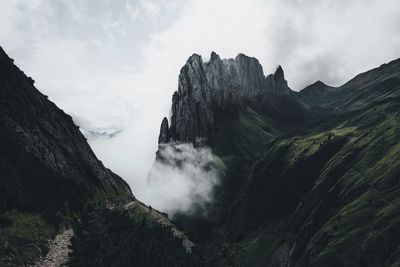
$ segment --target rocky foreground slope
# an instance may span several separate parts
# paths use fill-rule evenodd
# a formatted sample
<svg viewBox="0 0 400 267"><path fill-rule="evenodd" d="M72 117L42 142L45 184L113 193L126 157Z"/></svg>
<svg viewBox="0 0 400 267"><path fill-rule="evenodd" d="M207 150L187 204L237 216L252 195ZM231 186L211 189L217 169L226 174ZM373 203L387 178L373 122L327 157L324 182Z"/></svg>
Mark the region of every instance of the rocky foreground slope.
<svg viewBox="0 0 400 267"><path fill-rule="evenodd" d="M274 74L265 77L261 66L256 59L240 54L234 59L222 60L214 52L209 62L203 62L200 56L194 55L188 59L180 73L178 90L173 94L170 123L164 118L160 132L159 143L191 142L198 146L209 145L228 168L214 194L214 201L207 218L199 214L181 214L175 217L175 223L187 231L194 240L204 244L225 245L235 260L233 265L252 266L400 266L400 171L400 59L359 75L342 86L335 88L318 81L300 92L294 92L288 88L281 66Z"/></svg>

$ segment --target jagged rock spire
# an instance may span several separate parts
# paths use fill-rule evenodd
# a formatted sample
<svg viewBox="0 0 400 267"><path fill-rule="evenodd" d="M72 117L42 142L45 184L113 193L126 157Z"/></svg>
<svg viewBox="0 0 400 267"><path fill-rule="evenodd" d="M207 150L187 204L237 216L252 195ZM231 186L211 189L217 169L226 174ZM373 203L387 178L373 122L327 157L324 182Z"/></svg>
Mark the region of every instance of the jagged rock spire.
<svg viewBox="0 0 400 267"><path fill-rule="evenodd" d="M219 61L221 60L220 57L216 52L212 51L210 58L210 62Z"/></svg>
<svg viewBox="0 0 400 267"><path fill-rule="evenodd" d="M290 90L285 79L284 74L283 68L279 65L274 74L271 74L266 77L266 81L267 87L268 87L271 94L276 95L285 95L289 94Z"/></svg>
<svg viewBox="0 0 400 267"><path fill-rule="evenodd" d="M282 67L278 67L275 73L265 77L262 66L256 58L250 57L243 54L239 54L233 59L222 60L217 53L212 51L209 62L203 62L202 57L196 53L190 56L186 63L182 68L179 75L178 90L174 93L172 101L172 109L171 124L168 129L168 120L164 119L161 126L159 139L159 143L170 142L168 141L193 142L198 138L212 139L215 133L216 123L216 116L223 114L227 107L231 108L246 105L260 104L263 98L289 94L290 90L287 85Z"/></svg>
<svg viewBox="0 0 400 267"><path fill-rule="evenodd" d="M170 141L169 130L169 126L168 119L165 117L164 117L161 124L159 137L158 142L160 144L164 143L168 143Z"/></svg>
<svg viewBox="0 0 400 267"><path fill-rule="evenodd" d="M276 82L277 80L277 82L281 80L284 80L284 72L281 66L282 65L279 65L274 74L274 78Z"/></svg>

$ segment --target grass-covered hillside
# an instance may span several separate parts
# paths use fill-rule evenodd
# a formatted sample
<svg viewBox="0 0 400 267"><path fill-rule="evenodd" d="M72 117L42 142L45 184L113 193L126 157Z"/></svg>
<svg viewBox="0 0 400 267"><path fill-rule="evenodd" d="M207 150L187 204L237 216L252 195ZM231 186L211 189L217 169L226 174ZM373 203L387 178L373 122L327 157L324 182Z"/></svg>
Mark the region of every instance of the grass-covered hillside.
<svg viewBox="0 0 400 267"><path fill-rule="evenodd" d="M329 118L326 123L297 135L275 139L262 158L255 163L248 176L251 181L232 212L228 228L235 240L240 240L244 246L243 261L253 265L262 265L277 258L282 257L293 266L394 266L398 259L400 216L398 208L399 200L400 150L400 105L399 98L379 103L350 114L342 115L337 118Z"/></svg>

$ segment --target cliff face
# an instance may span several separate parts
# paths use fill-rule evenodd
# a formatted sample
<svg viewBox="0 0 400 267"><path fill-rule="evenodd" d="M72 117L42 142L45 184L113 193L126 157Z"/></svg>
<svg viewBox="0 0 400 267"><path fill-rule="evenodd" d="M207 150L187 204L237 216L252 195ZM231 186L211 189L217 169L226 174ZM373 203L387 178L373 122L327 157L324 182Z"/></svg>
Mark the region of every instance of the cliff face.
<svg viewBox="0 0 400 267"><path fill-rule="evenodd" d="M221 122L220 118L222 113L230 114L235 113L243 106L252 106L256 107L261 106L265 103L265 99L283 95L288 95L291 91L287 85L282 68L278 67L276 73L265 77L262 68L257 59L240 54L234 59L222 60L214 51L211 55L209 62L203 62L202 57L196 54L191 56L181 70L179 77L178 90L174 93L172 101L172 109L171 124L169 128L166 120L163 121L160 133L159 143L164 143L169 141L190 142L194 142L198 139L204 139L210 142L214 137L217 124Z"/></svg>

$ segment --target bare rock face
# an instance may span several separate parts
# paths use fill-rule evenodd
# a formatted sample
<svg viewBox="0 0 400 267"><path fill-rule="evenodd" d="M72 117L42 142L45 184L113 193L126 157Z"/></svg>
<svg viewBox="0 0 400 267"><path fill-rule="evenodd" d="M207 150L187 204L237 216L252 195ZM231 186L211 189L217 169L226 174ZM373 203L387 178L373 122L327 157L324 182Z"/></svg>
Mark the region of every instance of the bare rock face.
<svg viewBox="0 0 400 267"><path fill-rule="evenodd" d="M266 77L264 75L262 67L256 58L249 57L243 54L239 54L235 59L222 59L213 51L208 62L203 62L201 56L194 54L190 57L180 71L178 89L173 95L171 125L167 129L168 121L164 118L160 132L159 143L165 143L170 141L187 142L194 142L198 139L212 140L218 120L219 115L223 113L230 113L226 110L234 111L242 106L249 105L253 106L262 105L265 99L277 96L290 94L290 90L284 77L283 69L279 66L276 72Z"/></svg>
<svg viewBox="0 0 400 267"><path fill-rule="evenodd" d="M281 66L279 66L274 74L271 74L266 77L266 82L269 89L270 93L275 94L289 94L290 90L284 77L284 72Z"/></svg>

